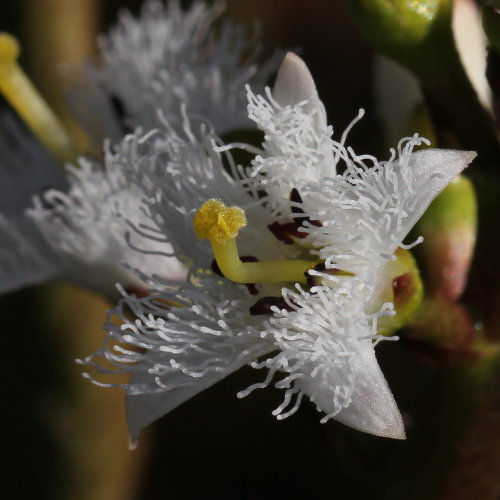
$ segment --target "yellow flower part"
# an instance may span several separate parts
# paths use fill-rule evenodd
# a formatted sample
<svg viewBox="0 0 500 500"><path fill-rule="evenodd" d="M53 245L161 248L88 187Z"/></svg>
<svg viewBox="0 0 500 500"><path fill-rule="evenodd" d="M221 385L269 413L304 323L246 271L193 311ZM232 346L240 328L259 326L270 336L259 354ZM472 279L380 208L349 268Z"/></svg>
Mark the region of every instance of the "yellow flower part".
<svg viewBox="0 0 500 500"><path fill-rule="evenodd" d="M239 256L236 241L239 230L247 224L245 213L240 207L227 207L222 201L215 199L210 199L202 205L194 217L193 224L196 235L201 239L210 239L215 258L220 270L225 277L237 283L262 283L287 282L306 283L306 272L314 266L314 260L291 260L256 262L242 262Z"/></svg>
<svg viewBox="0 0 500 500"><path fill-rule="evenodd" d="M6 33L0 33L0 91L40 141L52 154L56 159L62 163L75 160L77 155L70 138L62 124L32 84L17 62L20 51L19 43L14 37Z"/></svg>
<svg viewBox="0 0 500 500"><path fill-rule="evenodd" d="M222 201L215 199L210 199L200 208L195 217L193 223L196 234L200 239L212 239L219 243L227 242L227 240L235 238L242 227L246 226L247 222L244 211L240 208L235 206L231 207L227 207Z"/></svg>

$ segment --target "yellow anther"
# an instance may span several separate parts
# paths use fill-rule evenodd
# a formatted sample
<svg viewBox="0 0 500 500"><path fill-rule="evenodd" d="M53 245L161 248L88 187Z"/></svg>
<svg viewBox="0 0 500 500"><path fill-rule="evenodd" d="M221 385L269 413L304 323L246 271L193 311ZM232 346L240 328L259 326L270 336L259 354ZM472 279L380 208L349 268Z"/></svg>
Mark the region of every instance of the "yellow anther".
<svg viewBox="0 0 500 500"><path fill-rule="evenodd" d="M34 87L17 62L20 50L17 40L9 34L0 33L0 91L29 127L44 146L61 162L74 161L77 155L69 137L61 123Z"/></svg>
<svg viewBox="0 0 500 500"><path fill-rule="evenodd" d="M239 230L248 223L244 211L238 207L227 207L221 200L211 199L204 203L195 215L193 224L196 235L201 239L210 239L213 252L220 270L225 277L237 283L299 282L304 284L306 280L304 273L314 266L314 262L306 260L292 260L253 262L242 262L239 257L236 240Z"/></svg>
<svg viewBox="0 0 500 500"><path fill-rule="evenodd" d="M207 239L214 240L218 243L223 243L236 237L240 229L247 224L245 213L241 208L235 206L231 207L227 207L222 201L215 199L210 199L199 209L195 216L193 223L196 234L200 239Z"/></svg>

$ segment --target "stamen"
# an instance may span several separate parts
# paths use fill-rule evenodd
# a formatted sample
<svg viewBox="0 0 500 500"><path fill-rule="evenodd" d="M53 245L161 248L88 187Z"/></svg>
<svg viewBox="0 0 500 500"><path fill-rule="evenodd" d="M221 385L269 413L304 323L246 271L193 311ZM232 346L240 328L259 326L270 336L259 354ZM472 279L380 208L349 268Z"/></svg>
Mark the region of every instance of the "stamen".
<svg viewBox="0 0 500 500"><path fill-rule="evenodd" d="M305 284L306 280L304 273L313 266L315 262L304 260L293 260L254 262L243 262L239 256L236 243L236 237L240 229L247 224L245 213L240 207L228 207L220 200L210 199L198 211L194 218L193 224L196 235L201 239L210 239L215 258L220 270L226 278L238 283L300 282Z"/></svg>
<svg viewBox="0 0 500 500"><path fill-rule="evenodd" d="M0 90L8 101L27 124L40 141L53 155L60 163L70 162L76 159L77 154L67 133L61 123L34 87L17 62L20 50L17 40L9 34L0 33Z"/></svg>

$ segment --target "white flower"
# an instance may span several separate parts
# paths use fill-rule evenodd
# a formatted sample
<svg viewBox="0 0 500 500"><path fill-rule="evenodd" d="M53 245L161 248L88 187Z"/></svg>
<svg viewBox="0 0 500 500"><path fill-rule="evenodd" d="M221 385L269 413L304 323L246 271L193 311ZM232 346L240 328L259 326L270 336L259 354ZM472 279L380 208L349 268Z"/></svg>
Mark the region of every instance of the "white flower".
<svg viewBox="0 0 500 500"><path fill-rule="evenodd" d="M145 284L128 269L133 268L145 273L156 272L173 280L183 281L186 273L184 267L173 255L169 247L156 241L155 236L143 225L148 221L140 207L143 198L148 195L146 183L141 188L136 182L130 182L132 171L127 177L122 170L123 158L134 153L144 138L139 135L125 137L120 145L113 148L105 145L104 164L80 157L77 167L68 166L67 170L70 186L68 191L49 189L34 197L33 206L26 211L26 215L33 221L47 243L62 263L70 258L72 265L66 268L61 278L77 283L114 299L116 295L115 283L120 283L127 289L145 289ZM135 163L136 175L142 175L156 166L144 163Z"/></svg>
<svg viewBox="0 0 500 500"><path fill-rule="evenodd" d="M181 264L175 259L157 254L148 254L135 250L134 245L139 245L144 250L141 239L136 234L129 245L124 238L128 228L120 217L120 207L124 214L139 227L141 223L140 199L145 194L135 185L130 185L120 171L120 165L113 162L115 154L107 150L107 166L105 170L96 162L80 159L80 168L68 167L67 174L10 114L0 114L0 147L3 152L0 191L0 233L2 237L0 247L0 292L7 292L27 285L56 279L74 282L110 297L116 296L115 283L119 282L128 287L144 287L143 283L132 273L121 266L126 263L147 272L159 267L173 279L184 279L185 272ZM123 140L121 155L134 146L135 138ZM155 253L159 247L148 237L146 249ZM31 204L34 197L34 207L26 209ZM166 251L162 245L162 255Z"/></svg>
<svg viewBox="0 0 500 500"><path fill-rule="evenodd" d="M156 275L138 276L150 285L150 296L141 298L125 294L121 303L108 315L106 345L82 362L110 374L109 362L119 371L132 374L126 389L130 439L136 441L142 428L243 365L269 369L265 379L238 394L242 396L272 383L275 373L284 373L274 385L285 390L284 402L273 412L280 419L295 412L304 394L329 418L335 419L360 430L381 436L404 438L404 427L397 407L375 358L374 347L383 338L376 334L378 319L394 313L392 304L382 302L395 250L435 196L474 158L474 153L431 149L413 153L413 147L426 141L417 137L403 139L388 161L380 162L368 155L359 156L344 145L347 132L336 142L308 70L298 57L289 53L281 67L273 93L263 97L249 91L249 115L265 133L264 145L248 168L235 165L227 149L203 127L199 134L186 124L184 132L165 127L123 159L123 172L136 172L135 164L151 161L157 167L140 181L158 189L144 204L151 229L161 234L190 269L187 283L181 287ZM209 271L214 254L224 277ZM259 262L240 262L237 253L250 257ZM210 239L211 247L194 235Z"/></svg>
<svg viewBox="0 0 500 500"><path fill-rule="evenodd" d="M104 129L106 136L119 141L124 129L131 132L137 125L148 131L159 125L159 114L165 117L173 128L182 129L181 107L185 107L190 116L209 120L219 133L251 125L244 108L245 103L244 84L249 83L262 89L272 73L278 69L278 53L266 62L257 64L261 51L261 45L257 35L245 36L246 27L224 21L217 30L213 25L224 9L223 3L217 2L210 6L197 0L185 11L181 9L178 1L147 0L142 7L140 17L136 19L127 11L123 12L116 27L100 39L102 59L100 66L88 67L86 85L76 88L74 101L90 132L95 134Z"/></svg>
<svg viewBox="0 0 500 500"><path fill-rule="evenodd" d="M124 12L116 29L101 39L102 65L88 70L87 77L75 90L72 100L90 114L89 131L94 135L121 141L120 146L113 146L110 139L105 141L103 159L81 158L63 169L18 125L1 121L0 130L4 142L0 182L2 193L0 224L0 252L1 292L49 279L70 280L112 298L116 295L115 283L119 282L127 289L146 287L128 268L136 268L143 273L156 273L174 280L185 279L185 268L172 254L170 246L154 241L161 236L151 233L144 225L147 221L140 209L142 198L152 194L153 185L133 180L122 172L123 158L134 153L143 139L140 132L123 139L126 129L139 127L149 131L162 122L162 115L168 116L170 126L181 127L189 112L194 119L215 124L216 131L224 131L250 123L244 111L243 82L250 81L262 86L275 65L272 59L257 73L255 59L259 51L255 38L244 38L243 28L226 23L215 33L212 23L221 11L221 3L209 7L201 2L194 2L189 10L183 11L175 0L167 4L153 0L145 3L139 20ZM37 94L17 95L15 89L10 89L14 104L21 103L27 121L43 144L51 144L64 131ZM19 50L16 40L8 35L2 35L2 71L14 71L21 79L16 61ZM75 157L68 139L57 151L52 151L60 161ZM145 175L154 165L142 163L135 165L135 176ZM127 116L116 116L110 105L119 102ZM130 225L136 228L129 239Z"/></svg>

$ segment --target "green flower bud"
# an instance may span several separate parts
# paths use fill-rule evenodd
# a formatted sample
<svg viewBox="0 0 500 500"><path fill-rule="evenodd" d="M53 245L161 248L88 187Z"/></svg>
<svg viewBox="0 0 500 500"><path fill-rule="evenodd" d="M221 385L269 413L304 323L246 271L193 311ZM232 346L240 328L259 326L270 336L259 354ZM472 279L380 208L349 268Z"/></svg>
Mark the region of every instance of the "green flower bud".
<svg viewBox="0 0 500 500"><path fill-rule="evenodd" d="M358 26L360 31L378 50L418 73L423 70L440 63L439 59L455 51L451 24L452 14L452 0L401 0L397 1L389 0L349 0L347 3Z"/></svg>
<svg viewBox="0 0 500 500"><path fill-rule="evenodd" d="M429 291L436 292L451 301L457 300L464 290L475 244L477 227L477 202L474 187L469 179L459 176L437 197L416 226L416 231L425 238L419 249L423 258L426 277L426 283L429 287Z"/></svg>

